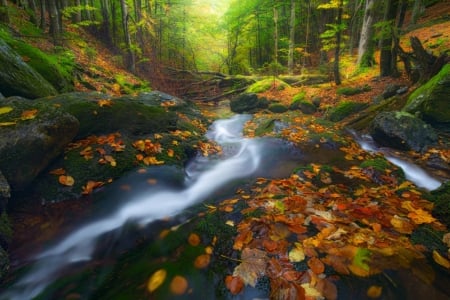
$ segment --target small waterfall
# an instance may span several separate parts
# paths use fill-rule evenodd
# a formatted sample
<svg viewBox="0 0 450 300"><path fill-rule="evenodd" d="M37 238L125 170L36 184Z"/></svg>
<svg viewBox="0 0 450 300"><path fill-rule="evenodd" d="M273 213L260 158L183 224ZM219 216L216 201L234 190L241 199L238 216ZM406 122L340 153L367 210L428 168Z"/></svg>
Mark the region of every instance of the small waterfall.
<svg viewBox="0 0 450 300"><path fill-rule="evenodd" d="M94 250L98 247L99 238L108 233L119 232L124 225L133 224L144 226L156 220L176 215L185 209L204 200L215 191L236 179L245 178L255 174L260 166L265 144L258 139L249 139L243 138L241 132L245 122L250 119L251 115L237 115L229 119L216 121L208 132L207 137L216 141L224 148L225 158L218 159L199 157L191 162L191 166L186 167L189 182L186 188L179 190L163 189L150 194L144 194L137 196L133 199L127 199L124 204L115 211L104 217L86 224L69 234L64 238L33 258L30 270L6 291L0 295L0 299L7 299L16 300L31 299L39 295L56 279L61 272L72 264L91 261Z"/></svg>
<svg viewBox="0 0 450 300"><path fill-rule="evenodd" d="M443 182L443 181L437 179L428 174L425 170L414 164L391 154L388 150L384 148L378 147L371 137L372 136L366 135L359 136L354 132L351 133L360 146L365 150L371 152L377 152L382 153L387 160L393 164L401 168L405 174L406 178L417 186L425 189L430 191L439 188Z"/></svg>

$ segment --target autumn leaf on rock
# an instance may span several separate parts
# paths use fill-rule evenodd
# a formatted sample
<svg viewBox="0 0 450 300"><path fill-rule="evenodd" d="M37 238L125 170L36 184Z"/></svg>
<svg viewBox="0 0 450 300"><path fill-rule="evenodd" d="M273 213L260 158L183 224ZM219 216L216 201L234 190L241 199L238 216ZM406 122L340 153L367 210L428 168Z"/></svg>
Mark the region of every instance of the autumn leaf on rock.
<svg viewBox="0 0 450 300"><path fill-rule="evenodd" d="M185 277L178 275L172 279L172 280L170 284L170 290L173 294L177 295L181 295L185 293L187 290L188 286L188 282Z"/></svg>
<svg viewBox="0 0 450 300"><path fill-rule="evenodd" d="M8 106L3 106L5 107L0 107L0 115L3 114L4 114L8 113L13 110L13 108Z"/></svg>
<svg viewBox="0 0 450 300"><path fill-rule="evenodd" d="M60 184L67 186L73 186L75 181L73 177L68 175L67 176L65 175L61 175L58 180Z"/></svg>
<svg viewBox="0 0 450 300"><path fill-rule="evenodd" d="M55 175L63 175L67 172L62 168L56 168L58 169L54 169L49 172L50 174Z"/></svg>
<svg viewBox="0 0 450 300"><path fill-rule="evenodd" d="M104 99L102 99L97 102L100 107L104 107L106 106L111 107L112 105L112 101L110 100Z"/></svg>
<svg viewBox="0 0 450 300"><path fill-rule="evenodd" d="M23 111L21 115L21 120L27 120L34 119L36 116L38 112L38 110L36 109L31 110Z"/></svg>
<svg viewBox="0 0 450 300"><path fill-rule="evenodd" d="M147 285L147 290L151 293L154 291L163 284L167 275L167 271L163 269L159 269L161 270L158 270L154 273L152 275L149 279Z"/></svg>
<svg viewBox="0 0 450 300"><path fill-rule="evenodd" d="M82 194L85 195L91 194L95 188L99 187L103 185L104 185L104 183L99 181L88 181L85 186L82 187Z"/></svg>
<svg viewBox="0 0 450 300"><path fill-rule="evenodd" d="M255 287L257 282L258 278L266 274L265 273L268 258L266 252L258 249L244 248L242 252L241 257L242 263L234 269L233 276L237 276L241 278L245 284Z"/></svg>
<svg viewBox="0 0 450 300"><path fill-rule="evenodd" d="M226 286L231 293L231 294L235 295L239 294L242 290L244 286L244 281L240 278L241 277L228 275L227 277L226 275L225 282Z"/></svg>

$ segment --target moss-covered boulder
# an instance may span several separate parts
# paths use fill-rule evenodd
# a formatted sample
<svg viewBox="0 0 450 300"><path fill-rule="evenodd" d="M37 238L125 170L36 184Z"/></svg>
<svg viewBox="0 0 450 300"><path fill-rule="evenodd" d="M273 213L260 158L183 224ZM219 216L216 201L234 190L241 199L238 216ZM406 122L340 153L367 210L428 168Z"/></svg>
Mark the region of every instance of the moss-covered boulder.
<svg viewBox="0 0 450 300"><path fill-rule="evenodd" d="M337 122L343 120L343 119L368 107L368 104L359 102L345 101L339 103L336 107L332 108L327 114L327 118L331 121L333 122Z"/></svg>
<svg viewBox="0 0 450 300"><path fill-rule="evenodd" d="M434 123L450 123L450 64L446 64L438 74L416 90L410 95L407 103L403 109L405 111L413 114L418 113L422 116L424 120Z"/></svg>
<svg viewBox="0 0 450 300"><path fill-rule="evenodd" d="M288 84L282 80L275 78L267 78L256 82L250 86L246 89L246 93L261 93L270 90L270 89L283 90L289 86L289 84Z"/></svg>
<svg viewBox="0 0 450 300"><path fill-rule="evenodd" d="M40 101L33 101L18 97L11 97L1 101L0 105L5 113L0 114L0 122L4 126L0 126L0 169L9 183L12 190L20 190L26 188L43 169L56 157L61 154L64 148L73 138L78 133L79 123L75 117L56 106L51 103Z"/></svg>
<svg viewBox="0 0 450 300"><path fill-rule="evenodd" d="M420 119L406 112L390 111L392 112L383 112L377 115L372 122L369 129L371 135L375 141L381 145L403 150L424 151L427 147L436 143L439 138L432 127L424 122Z"/></svg>
<svg viewBox="0 0 450 300"><path fill-rule="evenodd" d="M262 103L260 101L258 97L255 93L243 93L238 96L230 101L230 107L231 111L238 113L252 113L256 111L260 108Z"/></svg>
<svg viewBox="0 0 450 300"><path fill-rule="evenodd" d="M115 132L118 131L135 135L158 132L165 132L176 129L177 119L176 113L171 111L160 103L154 103L152 99L146 99L149 101L141 101L139 97L128 96L117 98L112 98L105 94L95 92L91 93L74 92L38 100L60 107L65 111L76 117L80 124L80 128L76 138L83 138L88 136Z"/></svg>
<svg viewBox="0 0 450 300"><path fill-rule="evenodd" d="M302 113L307 114L313 114L317 111L317 107L312 103L306 100L299 100L297 101L293 101L289 107L289 109L294 110L300 110Z"/></svg>
<svg viewBox="0 0 450 300"><path fill-rule="evenodd" d="M440 221L444 223L448 228L450 225L450 200L449 202L450 196L450 181L446 182L441 187L436 190L432 191L429 196L428 199L434 203L434 207L433 211L434 215L438 217Z"/></svg>
<svg viewBox="0 0 450 300"><path fill-rule="evenodd" d="M15 52L11 47L0 38L0 92L5 96L20 96L32 99L42 97L58 94L55 88L36 71L23 61L20 55Z"/></svg>
<svg viewBox="0 0 450 300"><path fill-rule="evenodd" d="M283 113L287 111L288 111L288 107L280 103L273 103L269 105L268 110L274 113Z"/></svg>

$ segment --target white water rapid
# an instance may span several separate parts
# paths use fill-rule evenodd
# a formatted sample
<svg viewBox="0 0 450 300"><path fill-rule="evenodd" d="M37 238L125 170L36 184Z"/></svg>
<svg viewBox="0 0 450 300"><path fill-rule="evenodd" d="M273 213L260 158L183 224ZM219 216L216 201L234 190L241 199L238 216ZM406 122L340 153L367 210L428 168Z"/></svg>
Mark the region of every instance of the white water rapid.
<svg viewBox="0 0 450 300"><path fill-rule="evenodd" d="M400 158L393 155L386 149L377 146L371 137L367 135L359 136L358 137L356 133L352 132L355 139L364 150L371 152L378 152L383 154L385 158L393 164L401 168L404 173L406 178L417 186L425 189L430 191L436 189L440 187L443 181L438 180L430 175L424 170L418 166L405 160Z"/></svg>
<svg viewBox="0 0 450 300"><path fill-rule="evenodd" d="M156 220L175 215L194 204L204 200L215 191L225 186L234 180L254 175L258 168L266 145L257 139L249 139L243 138L241 133L244 123L250 119L250 115L237 115L229 119L216 121L208 132L207 137L214 140L224 147L225 158L221 160L213 160L200 157L194 160L192 164L198 167L187 167L189 185L184 189L175 191L170 189L162 190L149 194L143 194L131 199L123 200L125 204L115 211L104 217L81 226L80 228L68 234L61 240L41 253L32 258L31 268L8 289L0 295L0 299L18 300L31 299L39 295L57 278L61 271L75 263L90 261L102 235L120 230L124 225L133 224L144 226ZM198 168L199 165L204 167Z"/></svg>

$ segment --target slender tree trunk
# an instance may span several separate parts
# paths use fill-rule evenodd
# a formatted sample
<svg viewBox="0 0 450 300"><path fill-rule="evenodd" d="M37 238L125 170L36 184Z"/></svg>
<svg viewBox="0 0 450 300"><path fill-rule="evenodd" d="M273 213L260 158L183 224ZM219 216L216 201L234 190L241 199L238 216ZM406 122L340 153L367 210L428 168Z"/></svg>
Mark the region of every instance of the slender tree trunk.
<svg viewBox="0 0 450 300"><path fill-rule="evenodd" d="M393 48L393 37L395 30L396 26L395 22L398 5L398 0L387 0L385 10L384 18L384 22L389 23L390 28L389 33L380 40L380 76L384 77L393 75L394 69L393 63L395 63L393 60L392 50Z"/></svg>
<svg viewBox="0 0 450 300"><path fill-rule="evenodd" d="M295 0L291 0L291 10L289 32L290 30L289 40L288 61L288 72L291 76L292 75L294 70L294 56L295 36Z"/></svg>
<svg viewBox="0 0 450 300"><path fill-rule="evenodd" d="M37 26L40 24L38 24L37 15L37 8L35 0L29 0L28 2L30 13L30 22L31 22Z"/></svg>
<svg viewBox="0 0 450 300"><path fill-rule="evenodd" d="M46 24L46 17L45 19L46 11L46 0L40 0L40 23L39 27L43 30L45 30Z"/></svg>
<svg viewBox="0 0 450 300"><path fill-rule="evenodd" d="M128 26L128 19L129 17L128 12L128 8L125 0L121 0L122 18L122 25L124 34L126 49L126 51L128 55L127 63L127 67L131 72L135 72L135 58L134 53L132 49L131 38Z"/></svg>
<svg viewBox="0 0 450 300"><path fill-rule="evenodd" d="M109 43L113 44L113 41L111 40L110 23L109 21L108 0L101 0L100 2L100 6L102 18L101 32L105 41Z"/></svg>
<svg viewBox="0 0 450 300"><path fill-rule="evenodd" d="M278 77L278 11L276 7L274 5L273 10L274 30L274 59L275 76Z"/></svg>
<svg viewBox="0 0 450 300"><path fill-rule="evenodd" d="M374 16L375 13L373 9L374 8L375 0L366 0L364 12L364 16L363 21L359 43L358 52L357 65L361 67L367 67L372 66L375 62L373 55L374 55L372 40L373 36L373 32Z"/></svg>
<svg viewBox="0 0 450 300"><path fill-rule="evenodd" d="M72 14L72 22L76 24L81 22L82 18L81 12L78 8L78 10ZM81 8L81 1L79 0L74 0L74 4L76 7Z"/></svg>
<svg viewBox="0 0 450 300"><path fill-rule="evenodd" d="M0 23L3 23L8 24L10 21L8 9L8 5L7 0L0 0Z"/></svg>
<svg viewBox="0 0 450 300"><path fill-rule="evenodd" d="M53 39L53 42L55 45L58 44L59 37L60 31L60 27L59 23L58 12L56 4L56 0L47 0L48 14L48 16L50 23L49 31Z"/></svg>
<svg viewBox="0 0 450 300"><path fill-rule="evenodd" d="M410 25L412 25L416 24L419 18L422 13L423 8L422 7L422 0L415 0L414 3L413 7L412 12L410 23Z"/></svg>
<svg viewBox="0 0 450 300"><path fill-rule="evenodd" d="M340 0L339 4L337 20L338 29L336 33L336 42L335 55L333 71L334 75L334 80L337 86L341 84L341 80L339 67L340 49L342 31L341 28L342 23L343 5L343 0Z"/></svg>

